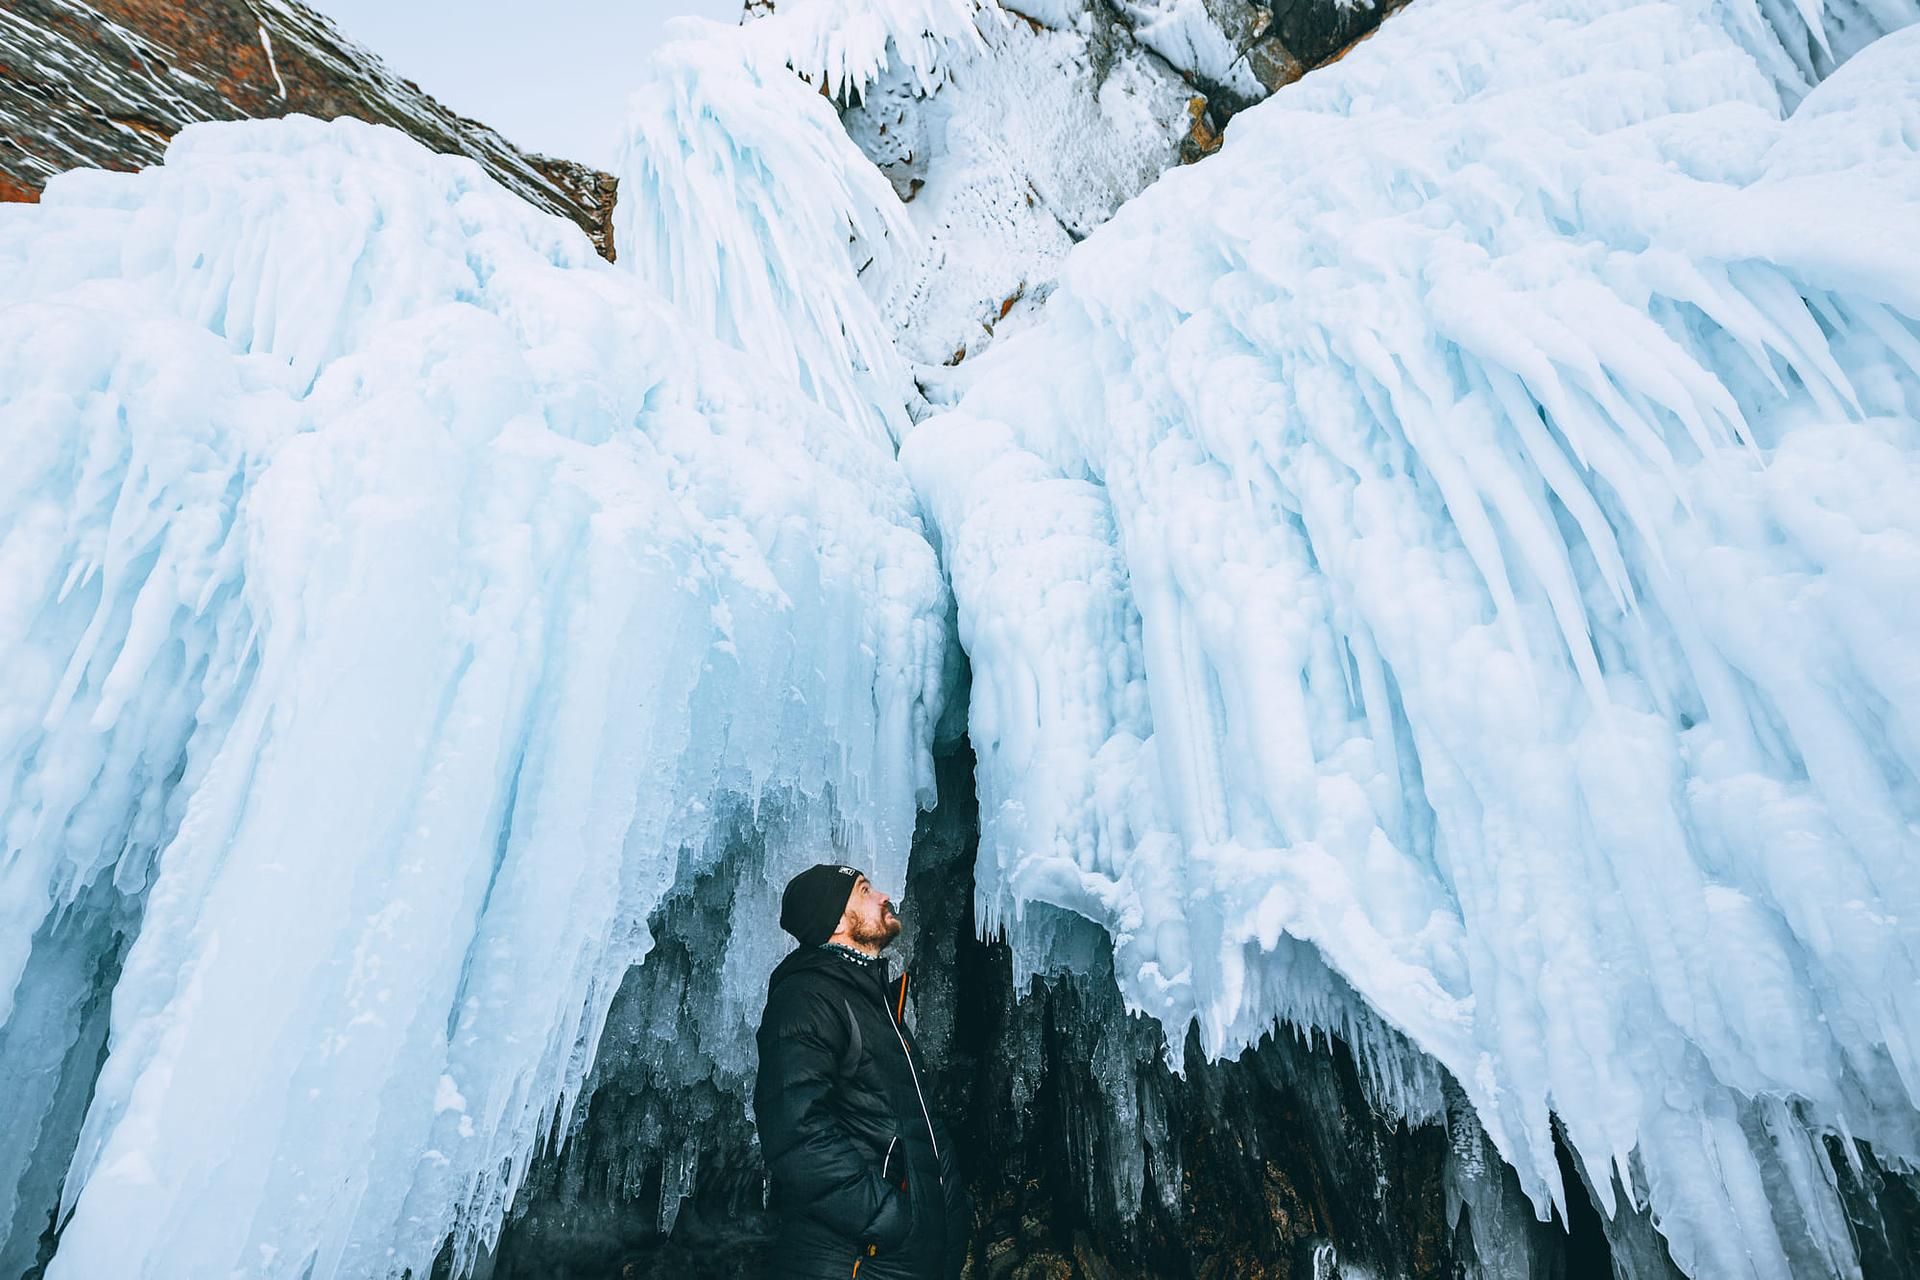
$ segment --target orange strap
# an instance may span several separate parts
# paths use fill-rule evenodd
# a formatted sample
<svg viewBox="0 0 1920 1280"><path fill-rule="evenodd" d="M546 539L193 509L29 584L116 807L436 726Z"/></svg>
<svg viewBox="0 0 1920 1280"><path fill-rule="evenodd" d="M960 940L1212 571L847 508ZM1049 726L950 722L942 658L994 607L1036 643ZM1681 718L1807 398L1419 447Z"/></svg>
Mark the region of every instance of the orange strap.
<svg viewBox="0 0 1920 1280"><path fill-rule="evenodd" d="M900 985L900 992L896 1012L896 1023L903 1020L904 1003L907 989L907 975L903 972Z"/></svg>

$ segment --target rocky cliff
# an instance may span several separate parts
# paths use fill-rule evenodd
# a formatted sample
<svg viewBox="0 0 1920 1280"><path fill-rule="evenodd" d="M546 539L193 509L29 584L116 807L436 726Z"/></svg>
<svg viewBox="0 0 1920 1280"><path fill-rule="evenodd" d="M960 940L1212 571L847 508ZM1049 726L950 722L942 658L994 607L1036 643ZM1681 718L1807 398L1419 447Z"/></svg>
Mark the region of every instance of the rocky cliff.
<svg viewBox="0 0 1920 1280"><path fill-rule="evenodd" d="M537 206L577 222L608 257L615 181L607 175L572 162L522 152L493 130L447 109L340 32L325 17L291 0L197 0L183 4L136 0L9 0L0 18L0 200L33 201L50 176L75 166L130 170L158 161L172 136L191 122L304 114L325 118L351 116L393 126L438 151L470 156L500 183Z"/></svg>

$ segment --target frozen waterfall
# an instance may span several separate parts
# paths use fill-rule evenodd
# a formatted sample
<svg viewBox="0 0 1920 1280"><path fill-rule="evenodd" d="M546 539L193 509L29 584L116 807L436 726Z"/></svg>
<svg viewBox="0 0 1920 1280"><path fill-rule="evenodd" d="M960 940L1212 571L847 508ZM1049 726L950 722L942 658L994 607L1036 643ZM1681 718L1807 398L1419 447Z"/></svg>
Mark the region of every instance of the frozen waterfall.
<svg viewBox="0 0 1920 1280"><path fill-rule="evenodd" d="M1553 1151L1556 1116L1600 1205L1649 1204L1680 1267L1702 1277L1858 1274L1822 1134L1858 1138L1899 1169L1920 1160L1920 279L1920 28L1867 40L1916 14L1907 6L1837 6L1809 33L1783 5L1462 0L1414 4L1341 61L1236 118L1218 157L1165 177L1074 252L1038 325L984 355L956 406L907 437L901 455L935 525L973 672L970 717L984 814L976 909L1038 967L1061 908L1107 926L1128 999L1176 1029L1196 1018L1208 1054L1235 1054L1281 1017L1354 1040L1386 1103L1423 1114L1422 1053L1453 1073L1542 1212L1565 1197ZM1809 93L1834 51L1858 53Z"/></svg>
<svg viewBox="0 0 1920 1280"><path fill-rule="evenodd" d="M537 1144L574 1103L620 975L648 952L647 915L676 882L727 854L716 814L756 809L770 856L744 882L740 909L771 918L776 887L841 833L892 882L902 878L941 694L949 599L890 453L713 342L684 338L681 319L562 220L534 212L461 159L434 156L391 130L297 120L189 129L155 170L58 178L40 208L0 207L0 696L0 1092L0 1274L27 1267L65 1176L56 1278L424 1275L449 1233L460 1261L493 1234ZM728 952L742 1055L780 939L757 928Z"/></svg>
<svg viewBox="0 0 1920 1280"><path fill-rule="evenodd" d="M1920 25L1911 0L1416 0L1338 61L1234 117L1221 152L1143 187L1198 119L1178 68L1143 57L1112 76L1085 0L1045 0L1026 18L974 0L793 0L746 28L685 24L632 100L611 267L575 228L386 128L306 119L192 127L145 173L63 175L38 206L0 205L0 1189L0 1278L30 1267L51 1218L62 1231L50 1278L425 1276L445 1250L458 1274L490 1245L531 1163L580 1102L616 988L650 950L649 913L717 865L736 872L711 1052L748 1071L780 883L834 845L899 887L965 655L981 817L975 916L1012 943L1016 980L1066 964L1105 929L1124 1001L1221 1058L1283 1025L1341 1036L1384 1112L1436 1124L1462 1092L1541 1215L1587 1194L1609 1215L1647 1213L1690 1276L1860 1275L1834 1161L1920 1171ZM1254 95L1198 0L1122 4L1148 38ZM1037 101L1048 119L1003 139L995 119ZM914 207L871 157L884 124L900 174Z"/></svg>

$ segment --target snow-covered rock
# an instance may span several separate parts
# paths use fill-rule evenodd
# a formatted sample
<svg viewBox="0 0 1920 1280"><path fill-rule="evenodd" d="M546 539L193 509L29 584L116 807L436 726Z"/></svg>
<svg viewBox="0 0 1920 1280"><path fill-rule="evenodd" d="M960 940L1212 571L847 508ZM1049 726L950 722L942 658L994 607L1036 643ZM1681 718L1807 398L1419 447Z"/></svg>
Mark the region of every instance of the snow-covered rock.
<svg viewBox="0 0 1920 1280"><path fill-rule="evenodd" d="M609 250L614 188L610 176L567 160L526 154L489 127L450 111L343 34L324 15L295 0L257 0L253 3L175 3L170 0L37 0L0 13L0 137L0 201L32 201L51 176L77 166L129 170L160 161L169 140L188 123L303 114L324 118L346 115L398 128L436 151L471 156L497 181L538 207L576 220L604 253ZM553 69L529 65L528 75L550 74Z"/></svg>
<svg viewBox="0 0 1920 1280"><path fill-rule="evenodd" d="M750 10L744 27L681 19L630 105L616 226L623 261L719 335L786 373L826 406L897 438L909 417L948 396L945 371L1024 323L1050 291L1066 252L1166 170L1217 147L1219 123L1269 87L1252 77L1228 93L1191 60L1171 59L1144 34L1145 11L1088 0L1024 7L956 0L901 5L870 0L789 0ZM1368 30L1393 6L1349 6L1330 0L1294 7L1277 23L1245 5L1212 17L1197 4L1179 20L1192 32L1258 27L1270 45L1284 29L1302 50L1276 85L1340 51L1329 32L1347 41Z"/></svg>

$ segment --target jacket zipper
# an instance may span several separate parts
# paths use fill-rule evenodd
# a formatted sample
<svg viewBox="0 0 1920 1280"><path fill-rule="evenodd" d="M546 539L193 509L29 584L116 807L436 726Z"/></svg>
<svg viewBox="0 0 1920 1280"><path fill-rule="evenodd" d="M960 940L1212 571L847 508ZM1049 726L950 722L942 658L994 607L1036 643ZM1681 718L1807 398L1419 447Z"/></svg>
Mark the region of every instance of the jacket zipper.
<svg viewBox="0 0 1920 1280"><path fill-rule="evenodd" d="M939 1152L937 1140L925 1102L911 1054L897 1024L893 1019L890 1012L885 1010L884 997L882 1003L883 1013L887 1013L889 1025L893 1027L909 1067L910 1073L935 1156L938 1161ZM903 974L902 987L902 1008L904 1004L905 986L905 978ZM937 1175L941 1185L945 1185L943 1175Z"/></svg>

